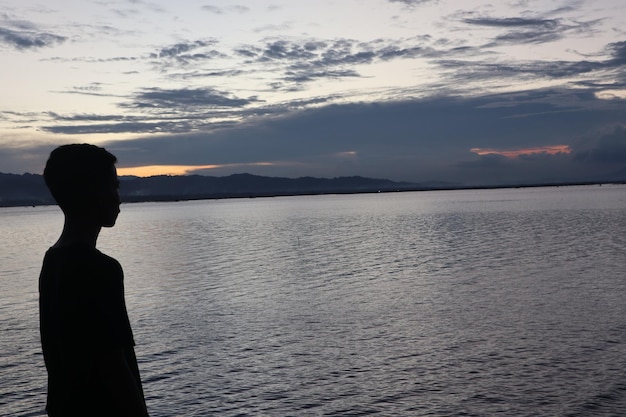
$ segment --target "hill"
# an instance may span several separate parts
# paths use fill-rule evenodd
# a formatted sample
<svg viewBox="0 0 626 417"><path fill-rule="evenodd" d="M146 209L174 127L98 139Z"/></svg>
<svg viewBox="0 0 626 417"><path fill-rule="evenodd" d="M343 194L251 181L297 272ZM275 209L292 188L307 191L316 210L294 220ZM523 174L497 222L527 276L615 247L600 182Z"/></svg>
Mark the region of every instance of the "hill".
<svg viewBox="0 0 626 417"><path fill-rule="evenodd" d="M374 179L355 176L351 177L325 178L303 177L294 179L288 178L258 176L249 174L235 174L224 177L216 177L195 175L185 176L156 176L144 178L136 177L120 177L120 194L123 202L154 201L168 201L198 199L249 197L292 195L337 193L352 193L402 190L412 188L415 184L394 182L386 179ZM21 175L0 173L0 206L18 206L55 204L46 187L42 175L26 174Z"/></svg>
<svg viewBox="0 0 626 417"><path fill-rule="evenodd" d="M626 183L626 169L608 176L572 182L554 181L532 184L504 184L485 186L467 186L442 182L420 183L395 182L390 180L366 178L360 176L328 178L302 177L298 178L267 177L248 174L235 174L223 177L218 177L195 175L184 176L120 177L120 194L122 202L162 201L278 196L295 195L336 194L407 191L526 187L616 183ZM0 207L15 206L48 205L54 203L41 175L33 174L25 174L21 175L0 173Z"/></svg>

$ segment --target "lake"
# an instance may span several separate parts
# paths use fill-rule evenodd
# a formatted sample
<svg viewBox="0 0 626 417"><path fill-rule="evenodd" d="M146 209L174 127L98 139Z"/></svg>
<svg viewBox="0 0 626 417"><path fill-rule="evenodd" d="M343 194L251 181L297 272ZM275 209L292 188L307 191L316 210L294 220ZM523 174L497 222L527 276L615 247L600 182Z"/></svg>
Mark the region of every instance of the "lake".
<svg viewBox="0 0 626 417"><path fill-rule="evenodd" d="M102 230L98 248L119 260L125 271L126 298L149 409L153 417L192 416L626 416L626 186L622 185L336 195L124 204L116 228ZM59 236L63 217L56 207L0 208L0 331L0 416L44 416L46 376L38 335L37 280L44 252Z"/></svg>

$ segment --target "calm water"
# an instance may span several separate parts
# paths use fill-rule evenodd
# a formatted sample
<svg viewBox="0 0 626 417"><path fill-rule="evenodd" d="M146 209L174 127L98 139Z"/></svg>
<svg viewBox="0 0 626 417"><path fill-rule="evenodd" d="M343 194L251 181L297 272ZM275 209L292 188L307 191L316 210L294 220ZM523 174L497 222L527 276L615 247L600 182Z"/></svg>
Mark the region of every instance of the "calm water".
<svg viewBox="0 0 626 417"><path fill-rule="evenodd" d="M121 261L126 273L126 295L151 416L494 416L626 416L626 185L527 189L273 198L124 205L117 227L101 233L100 249ZM46 379L38 338L37 279L43 253L59 234L62 218L56 207L0 209L0 332L0 416L42 416Z"/></svg>

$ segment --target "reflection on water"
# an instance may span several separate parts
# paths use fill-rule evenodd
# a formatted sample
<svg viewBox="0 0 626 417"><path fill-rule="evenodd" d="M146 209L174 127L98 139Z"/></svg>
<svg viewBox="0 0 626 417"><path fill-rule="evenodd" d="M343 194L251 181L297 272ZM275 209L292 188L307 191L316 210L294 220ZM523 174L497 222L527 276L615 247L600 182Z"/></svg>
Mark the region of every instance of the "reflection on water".
<svg viewBox="0 0 626 417"><path fill-rule="evenodd" d="M607 186L251 199L126 205L115 229L104 231L100 239L102 251L119 259L125 270L128 309L133 324L148 403L153 416L260 415L389 415L480 416L502 414L520 416L551 415L626 415L625 345L626 339L626 256L626 186ZM44 403L45 375L37 335L36 280L42 255L60 229L60 214L53 208L1 210L3 236L11 236L2 252L0 322L2 329L0 415L40 415Z"/></svg>

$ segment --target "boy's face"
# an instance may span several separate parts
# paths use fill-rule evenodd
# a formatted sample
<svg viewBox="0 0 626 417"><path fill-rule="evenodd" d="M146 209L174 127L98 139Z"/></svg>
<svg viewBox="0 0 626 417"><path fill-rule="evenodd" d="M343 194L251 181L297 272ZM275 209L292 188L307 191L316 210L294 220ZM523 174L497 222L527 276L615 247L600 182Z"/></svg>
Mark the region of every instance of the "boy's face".
<svg viewBox="0 0 626 417"><path fill-rule="evenodd" d="M110 227L114 226L120 210L119 183L115 166L112 166L110 177L107 181L106 184L98 194L97 198L98 200L98 209L99 219L102 227Z"/></svg>

